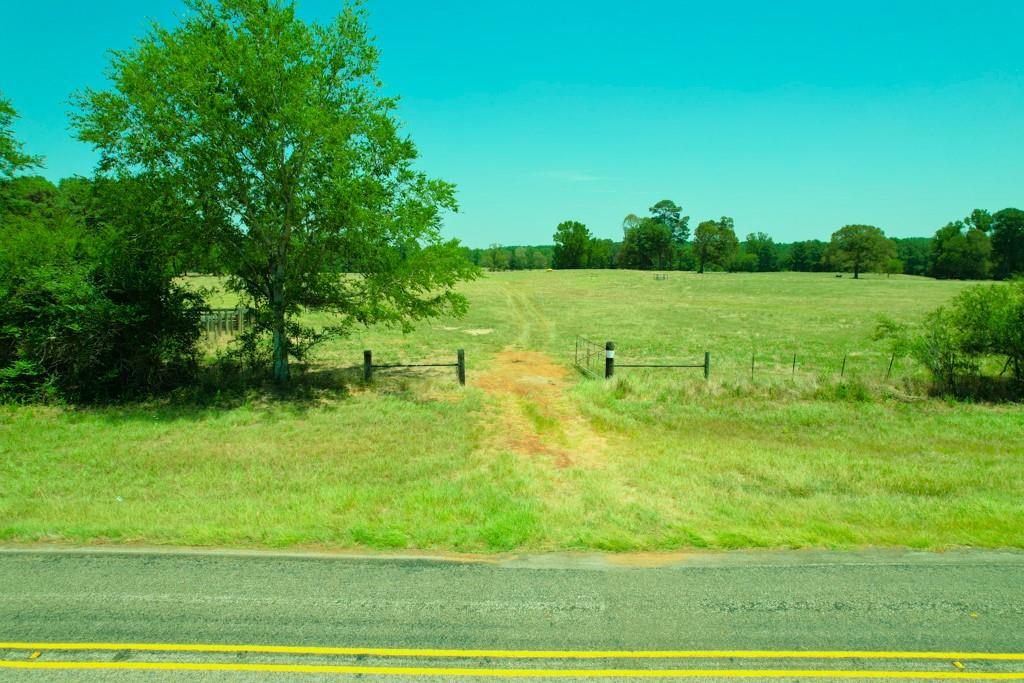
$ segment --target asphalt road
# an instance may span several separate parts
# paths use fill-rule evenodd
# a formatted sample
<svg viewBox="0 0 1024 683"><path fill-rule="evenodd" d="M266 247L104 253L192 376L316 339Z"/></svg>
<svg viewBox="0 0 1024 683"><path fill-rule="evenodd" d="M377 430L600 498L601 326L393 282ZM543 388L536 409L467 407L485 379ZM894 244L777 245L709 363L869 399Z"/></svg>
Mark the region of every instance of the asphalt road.
<svg viewBox="0 0 1024 683"><path fill-rule="evenodd" d="M540 679L646 676L717 680L752 679L801 680L871 675L886 680L908 675L936 678L1024 678L1024 554L1004 552L727 553L674 557L536 556L484 562L249 554L67 552L0 550L0 681L347 680L419 676L442 680L490 679L496 673L536 674Z"/></svg>

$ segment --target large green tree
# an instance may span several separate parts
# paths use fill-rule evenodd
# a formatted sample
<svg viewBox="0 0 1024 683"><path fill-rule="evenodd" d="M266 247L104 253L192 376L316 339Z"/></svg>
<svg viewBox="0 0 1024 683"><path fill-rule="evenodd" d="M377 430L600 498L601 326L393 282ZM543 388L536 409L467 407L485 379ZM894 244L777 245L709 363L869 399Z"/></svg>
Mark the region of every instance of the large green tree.
<svg viewBox="0 0 1024 683"><path fill-rule="evenodd" d="M798 272L809 272L822 270L825 266L823 261L826 251L826 244L818 239L794 242L790 247L786 266L791 270Z"/></svg>
<svg viewBox="0 0 1024 683"><path fill-rule="evenodd" d="M1013 208L1007 208L992 214L990 224L992 245L996 277L1003 278L1024 274L1024 211Z"/></svg>
<svg viewBox="0 0 1024 683"><path fill-rule="evenodd" d="M889 259L895 256L895 245L886 237L881 229L873 226L855 224L845 226L833 233L829 249L829 259L840 268L846 268L852 271L856 280L862 271L882 270Z"/></svg>
<svg viewBox="0 0 1024 683"><path fill-rule="evenodd" d="M73 122L81 139L95 145L101 153L99 173L116 177L146 176L148 185L166 188L191 214L195 240L204 240L233 287L256 303L259 327L272 334L274 377L281 382L290 378L289 361L326 336L347 334L355 325L382 323L409 328L414 320L465 310L466 302L453 285L477 272L454 243L440 239L442 212L456 209L453 186L415 170L416 149L394 119L395 99L383 96L376 74L377 52L366 32L364 10L348 5L330 24L305 23L288 0L186 0L188 11L173 29L155 27L130 49L115 53L109 74L113 89L80 93ZM327 327L314 329L299 324L305 307L333 314Z"/></svg>
<svg viewBox="0 0 1024 683"><path fill-rule="evenodd" d="M733 219L729 217L723 217L718 221L710 220L701 222L694 231L693 248L698 267L698 272L703 273L707 265L716 265L724 269L731 263L737 252L739 243L735 234Z"/></svg>
<svg viewBox="0 0 1024 683"><path fill-rule="evenodd" d="M591 234L585 225L577 221L568 220L561 223L557 226L554 235L553 267L559 269L576 269L588 267L588 254L591 238Z"/></svg>
<svg viewBox="0 0 1024 683"><path fill-rule="evenodd" d="M929 272L934 277L942 279L952 278L957 279L983 279L989 277L991 270L991 257L992 249L990 237L981 229L968 225L963 221L957 221L948 224L937 231L931 245L930 264Z"/></svg>
<svg viewBox="0 0 1024 683"><path fill-rule="evenodd" d="M672 232L668 226L652 218L639 218L636 223L625 229L621 252L623 263L629 267L646 270L667 268L671 266L673 249Z"/></svg>
<svg viewBox="0 0 1024 683"><path fill-rule="evenodd" d="M745 253L754 255L756 259L756 270L759 272L770 272L778 270L778 251L773 239L767 234L763 232L756 232L747 235L743 245Z"/></svg>
<svg viewBox="0 0 1024 683"><path fill-rule="evenodd" d="M43 164L41 157L33 156L24 152L22 144L14 137L13 124L18 115L11 103L0 94L0 180L11 178L19 171Z"/></svg>

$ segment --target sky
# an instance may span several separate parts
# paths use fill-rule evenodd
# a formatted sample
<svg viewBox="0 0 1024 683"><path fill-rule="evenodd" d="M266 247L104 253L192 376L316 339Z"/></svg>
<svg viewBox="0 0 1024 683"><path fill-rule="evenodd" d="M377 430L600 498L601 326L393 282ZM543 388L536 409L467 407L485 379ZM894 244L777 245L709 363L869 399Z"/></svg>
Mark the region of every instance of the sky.
<svg viewBox="0 0 1024 683"><path fill-rule="evenodd" d="M1013 1L844 2L568 1L366 0L370 28L381 54L379 70L387 94L401 96L398 117L420 151L419 169L457 184L460 212L446 218L445 233L471 246L550 243L556 224L570 219L583 221L597 237L621 238L622 218L668 197L681 205L692 222L732 215L739 235L763 230L779 241L824 238L846 223L873 223L895 237L923 236L977 208L1024 207L1024 56L1019 49L1024 3ZM110 49L125 49L155 21L170 26L184 10L180 0L36 0L30 3L0 0L0 90L22 114L14 129L29 152L47 157L43 174L52 179L91 172L97 156L74 138L68 126L69 95L82 87L104 88ZM305 20L326 21L340 10L339 0L296 0Z"/></svg>

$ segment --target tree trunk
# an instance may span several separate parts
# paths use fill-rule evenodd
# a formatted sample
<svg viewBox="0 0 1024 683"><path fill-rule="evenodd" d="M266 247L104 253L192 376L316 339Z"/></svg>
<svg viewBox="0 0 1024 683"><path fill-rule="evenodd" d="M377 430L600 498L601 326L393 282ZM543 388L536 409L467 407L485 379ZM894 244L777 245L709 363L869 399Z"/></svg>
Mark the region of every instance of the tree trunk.
<svg viewBox="0 0 1024 683"><path fill-rule="evenodd" d="M272 320L273 352L273 374L275 381L282 384L287 382L290 378L289 357L289 345L285 325L285 308L284 271L283 265L279 264L275 267L273 280L271 304Z"/></svg>

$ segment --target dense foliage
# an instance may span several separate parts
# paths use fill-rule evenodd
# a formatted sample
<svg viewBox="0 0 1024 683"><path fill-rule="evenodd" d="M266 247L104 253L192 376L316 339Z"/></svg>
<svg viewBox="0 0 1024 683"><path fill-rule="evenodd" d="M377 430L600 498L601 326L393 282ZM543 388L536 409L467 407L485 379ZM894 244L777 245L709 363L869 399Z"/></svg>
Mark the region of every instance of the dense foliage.
<svg viewBox="0 0 1024 683"><path fill-rule="evenodd" d="M383 95L376 75L377 51L366 32L364 10L351 4L330 24L307 23L298 17L292 3L284 0L188 0L189 11L173 29L154 28L128 51L116 53L110 74L113 87L107 91L86 91L78 97L79 113L73 118L80 137L101 151L100 173L111 178L141 178L165 188L197 219L191 225L196 240L205 243L232 287L255 305L258 328L272 335L274 377L283 383L290 377L289 362L321 339L348 334L355 326L375 323L408 326L415 320L465 311L466 301L453 287L476 273L455 242L440 238L441 216L456 209L453 186L414 169L417 152L393 115L397 100ZM314 328L300 323L306 307L332 315L329 326Z"/></svg>
<svg viewBox="0 0 1024 683"><path fill-rule="evenodd" d="M36 399L78 401L106 400L150 394L189 382L196 368L199 321L204 305L200 296L175 284L177 248L162 224L151 219L149 188L70 179L56 187L41 177L21 177L0 182L0 306L0 397L6 400Z"/></svg>
<svg viewBox="0 0 1024 683"><path fill-rule="evenodd" d="M946 306L941 307L930 313L919 326L909 327L889 319L882 319L876 336L892 339L896 353L908 353L930 372L935 391L965 396L1015 398L1024 393L1024 280L1008 284L978 285L964 290Z"/></svg>

